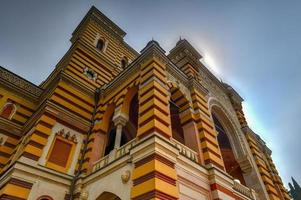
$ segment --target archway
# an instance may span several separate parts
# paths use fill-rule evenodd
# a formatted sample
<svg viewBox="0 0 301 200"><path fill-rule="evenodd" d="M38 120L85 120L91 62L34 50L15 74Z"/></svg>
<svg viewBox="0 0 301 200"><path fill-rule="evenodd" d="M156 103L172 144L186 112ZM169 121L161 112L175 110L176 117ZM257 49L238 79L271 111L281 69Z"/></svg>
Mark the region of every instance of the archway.
<svg viewBox="0 0 301 200"><path fill-rule="evenodd" d="M215 129L218 133L217 137L219 146L224 163L226 172L231 175L234 179L239 180L241 184L246 185L246 182L244 178L243 172L236 158L238 153L237 154L238 149L235 147L239 144L234 144L238 142L235 139L235 131L230 121L222 110L217 106L213 106L211 110L212 114L212 118L214 123Z"/></svg>
<svg viewBox="0 0 301 200"><path fill-rule="evenodd" d="M184 125L182 119L181 121L182 115L181 117L182 112L189 108L189 102L179 88L174 86L170 86L170 100L169 104L170 114L171 125L172 137L179 142L185 145L187 141L185 141L185 137L183 125Z"/></svg>
<svg viewBox="0 0 301 200"><path fill-rule="evenodd" d="M135 85L135 87L129 88L123 100L123 103L120 110L119 109L115 110L114 116L112 115L108 123L107 138L106 148L105 151L105 155L109 154L114 148L118 148L124 145L129 142L135 138L137 134L138 122L138 111L139 107L138 94L138 89Z"/></svg>
<svg viewBox="0 0 301 200"><path fill-rule="evenodd" d="M203 161L203 156L200 144L198 141L200 140L198 132L197 124L194 120L192 111L192 107L188 99L184 94L180 88L173 83L169 83L170 91L170 101L169 106L170 110L171 130L173 139L174 139L188 147L198 153L199 161L201 164Z"/></svg>
<svg viewBox="0 0 301 200"><path fill-rule="evenodd" d="M120 198L116 195L112 193L108 192L104 192L95 200L121 200L121 198Z"/></svg>
<svg viewBox="0 0 301 200"><path fill-rule="evenodd" d="M138 98L138 94L136 91L136 93L132 98L130 101L128 114L129 118L129 119L124 128L123 129L122 133L121 146L125 144L135 138L137 134L138 124L138 113L139 105Z"/></svg>
<svg viewBox="0 0 301 200"><path fill-rule="evenodd" d="M115 133L113 129L114 127L112 120L115 108L115 104L112 104L108 105L106 110L103 116L102 121L102 129L106 137L105 139L105 143L103 151L102 151L104 155L107 155L114 147Z"/></svg>

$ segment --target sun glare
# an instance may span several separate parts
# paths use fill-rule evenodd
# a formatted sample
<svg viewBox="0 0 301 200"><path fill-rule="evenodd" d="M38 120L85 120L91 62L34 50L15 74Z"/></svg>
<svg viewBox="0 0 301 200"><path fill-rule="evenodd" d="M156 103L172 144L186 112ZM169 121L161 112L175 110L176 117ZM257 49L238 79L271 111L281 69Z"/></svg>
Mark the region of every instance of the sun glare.
<svg viewBox="0 0 301 200"><path fill-rule="evenodd" d="M205 54L203 57L202 62L203 60L203 63L213 74L218 76L218 77L220 76L220 72L219 68L218 68L216 63L213 57L208 54Z"/></svg>

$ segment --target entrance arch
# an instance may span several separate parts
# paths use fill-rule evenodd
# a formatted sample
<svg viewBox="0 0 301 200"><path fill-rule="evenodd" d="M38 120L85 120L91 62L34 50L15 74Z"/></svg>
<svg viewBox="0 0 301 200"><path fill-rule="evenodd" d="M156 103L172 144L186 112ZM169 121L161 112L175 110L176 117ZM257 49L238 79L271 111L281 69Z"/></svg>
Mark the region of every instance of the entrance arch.
<svg viewBox="0 0 301 200"><path fill-rule="evenodd" d="M104 192L95 200L121 200L121 198L120 198L116 195L112 193L108 192Z"/></svg>
<svg viewBox="0 0 301 200"><path fill-rule="evenodd" d="M239 180L242 184L246 185L244 178L242 169L241 169L239 164L236 159L227 133L221 122L215 114L211 114L214 122L215 128L218 133L217 138L220 149L224 163L226 171L229 174L235 179Z"/></svg>
<svg viewBox="0 0 301 200"><path fill-rule="evenodd" d="M236 130L234 127L235 126L225 108L217 102L213 101L211 104L210 109L215 128L218 134L217 138L219 146L224 163L226 172L232 176L235 179L239 180L241 184L246 185L245 175L240 166L239 161L238 163L239 158L243 156L244 154L243 148Z"/></svg>

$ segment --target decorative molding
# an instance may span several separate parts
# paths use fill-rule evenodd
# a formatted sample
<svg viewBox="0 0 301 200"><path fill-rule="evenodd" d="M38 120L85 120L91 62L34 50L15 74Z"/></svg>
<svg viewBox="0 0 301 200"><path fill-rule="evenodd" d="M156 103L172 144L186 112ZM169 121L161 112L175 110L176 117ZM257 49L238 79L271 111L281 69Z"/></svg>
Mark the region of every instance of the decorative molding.
<svg viewBox="0 0 301 200"><path fill-rule="evenodd" d="M70 131L65 132L65 131L66 130L62 129L59 131L55 133L57 134L55 135L60 136L66 139L75 143L76 143L78 142L75 134L71 135L70 132Z"/></svg>
<svg viewBox="0 0 301 200"><path fill-rule="evenodd" d="M114 125L116 126L120 124L120 125L125 126L129 119L130 118L123 113L119 112L118 113L114 112L116 113L113 118Z"/></svg>
<svg viewBox="0 0 301 200"><path fill-rule="evenodd" d="M123 172L121 176L121 179L124 184L128 182L129 181L131 176L131 172L128 170L127 170Z"/></svg>
<svg viewBox="0 0 301 200"><path fill-rule="evenodd" d="M22 78L15 74L0 66L0 79L2 79L1 83L2 82L6 82L8 86L12 86L12 87L20 90L24 93L29 93L33 96L35 97L39 97L42 94L43 90L37 86L30 82Z"/></svg>

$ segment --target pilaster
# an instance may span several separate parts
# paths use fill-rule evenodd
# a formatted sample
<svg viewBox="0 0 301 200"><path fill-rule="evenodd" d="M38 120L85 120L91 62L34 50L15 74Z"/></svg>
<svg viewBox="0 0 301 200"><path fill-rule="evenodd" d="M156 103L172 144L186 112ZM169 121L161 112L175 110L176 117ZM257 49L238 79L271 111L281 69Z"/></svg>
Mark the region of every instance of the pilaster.
<svg viewBox="0 0 301 200"><path fill-rule="evenodd" d="M149 146L149 153L135 160L132 178L133 182L133 187L131 193L131 199L135 200L154 199L164 199L177 200L179 195L176 182L177 178L175 167L175 160L170 160L173 158L160 151L160 147L167 148L159 144L156 135L168 139L173 135L171 133L170 122L169 99L166 75L166 65L168 60L164 54L164 52L156 41L151 41L142 51L142 55L144 58L141 64L140 79L140 84L138 93L140 97L139 102L139 109L138 130L137 137L141 140L151 137L153 138L152 142ZM173 148L172 146L168 146L168 148ZM142 151L147 151L146 149Z"/></svg>
<svg viewBox="0 0 301 200"><path fill-rule="evenodd" d="M204 164L209 165L207 164L212 164L221 169L224 170L224 165L221 154L218 144L217 138L217 134L214 128L214 124L212 120L208 105L208 101L206 96L207 94L200 84L195 79L191 79L191 85L190 87L193 106L195 113L196 122L197 122L198 131L204 159Z"/></svg>

